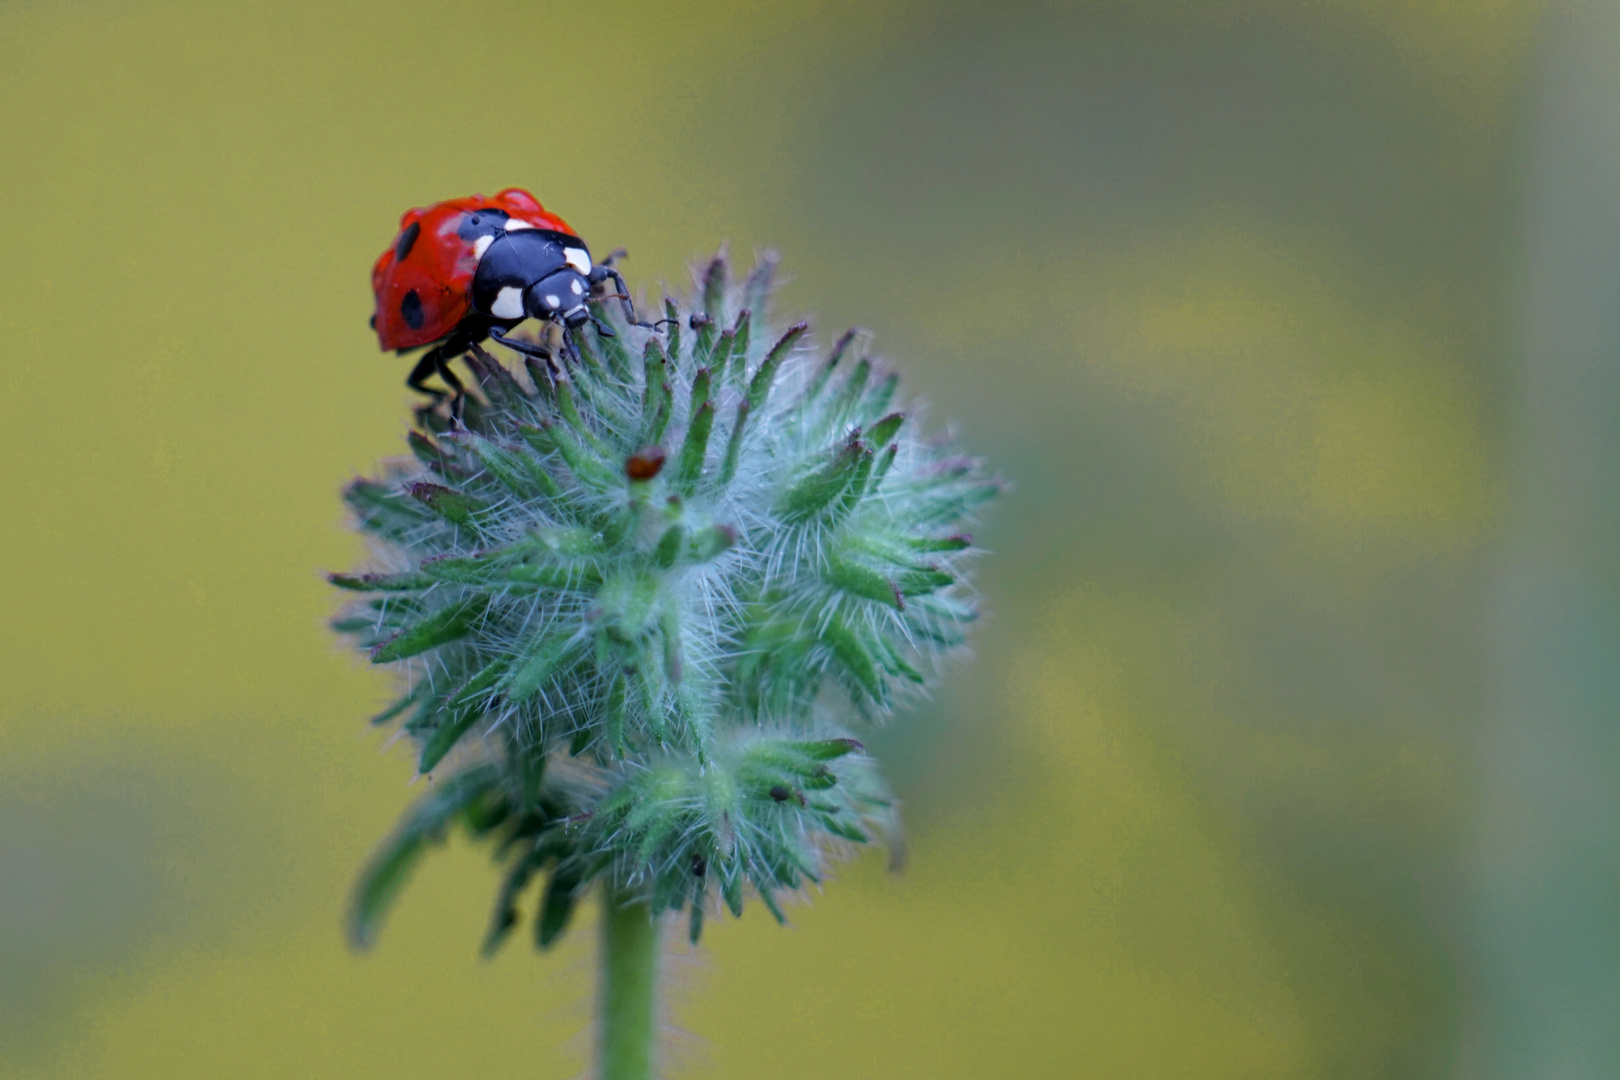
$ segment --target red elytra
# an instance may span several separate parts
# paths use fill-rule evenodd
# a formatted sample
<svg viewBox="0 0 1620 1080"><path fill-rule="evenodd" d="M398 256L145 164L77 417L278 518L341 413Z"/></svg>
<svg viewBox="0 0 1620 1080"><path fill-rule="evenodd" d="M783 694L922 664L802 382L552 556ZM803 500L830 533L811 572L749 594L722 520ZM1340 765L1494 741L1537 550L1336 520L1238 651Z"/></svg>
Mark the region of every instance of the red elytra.
<svg viewBox="0 0 1620 1080"><path fill-rule="evenodd" d="M508 187L492 197L477 195L443 201L424 208L413 208L401 216L399 234L373 265L372 282L376 301L373 324L382 350L407 350L434 342L449 335L470 311L469 291L479 262L473 245L460 237L456 229L463 214L483 209L498 209L537 228L573 235L574 231L563 219L549 212L528 190ZM413 289L420 302L420 318L416 326L406 322L401 302Z"/></svg>

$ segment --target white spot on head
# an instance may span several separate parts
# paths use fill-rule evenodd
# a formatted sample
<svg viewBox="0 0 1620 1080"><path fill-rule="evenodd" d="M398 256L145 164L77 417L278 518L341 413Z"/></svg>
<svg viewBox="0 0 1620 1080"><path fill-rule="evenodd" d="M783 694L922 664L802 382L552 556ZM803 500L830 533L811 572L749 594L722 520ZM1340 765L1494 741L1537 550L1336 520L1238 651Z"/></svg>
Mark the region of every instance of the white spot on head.
<svg viewBox="0 0 1620 1080"><path fill-rule="evenodd" d="M560 306L560 298L554 294L548 294L543 298L549 307L554 309Z"/></svg>
<svg viewBox="0 0 1620 1080"><path fill-rule="evenodd" d="M532 223L515 218L509 218L504 229L508 232L526 229L532 229L537 228Z"/></svg>
<svg viewBox="0 0 1620 1080"><path fill-rule="evenodd" d="M510 286L500 289L491 308L491 314L499 318L506 319L523 318L522 289Z"/></svg>
<svg viewBox="0 0 1620 1080"><path fill-rule="evenodd" d="M474 244L475 259L481 259L493 241L494 237L491 235L479 236Z"/></svg>
<svg viewBox="0 0 1620 1080"><path fill-rule="evenodd" d="M565 248L564 255L566 262L582 274L589 274L592 268L591 261L588 252L582 249L570 248Z"/></svg>
<svg viewBox="0 0 1620 1080"><path fill-rule="evenodd" d="M577 296L583 295L583 289L578 279L571 279L570 286L573 294Z"/></svg>

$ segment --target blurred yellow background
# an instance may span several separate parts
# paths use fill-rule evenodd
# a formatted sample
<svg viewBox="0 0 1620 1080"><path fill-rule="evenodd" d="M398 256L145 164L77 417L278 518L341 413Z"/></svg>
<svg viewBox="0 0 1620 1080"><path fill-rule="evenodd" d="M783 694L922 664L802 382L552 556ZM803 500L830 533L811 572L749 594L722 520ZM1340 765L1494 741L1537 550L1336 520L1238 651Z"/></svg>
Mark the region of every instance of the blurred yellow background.
<svg viewBox="0 0 1620 1080"><path fill-rule="evenodd" d="M367 326L370 264L406 207L510 185L529 186L653 295L717 243L784 253L780 315L811 314L823 343L854 322L1015 486L983 531L988 622L938 701L875 738L908 808L913 865L897 878L863 857L781 930L753 908L672 965L671 1064L676 1075L747 1078L1614 1076L1620 814L1603 783L1620 759L1603 725L1565 724L1513 659L1544 647L1567 657L1583 716L1615 714L1613 504L1614 380L1574 361L1557 403L1537 411L1537 342L1556 352L1559 298L1572 295L1612 361L1615 261L1595 260L1572 294L1557 244L1619 237L1614 202L1612 137L1620 27L1599 5L1518 0L1159 0L1079 4L206 3L67 0L0 7L0 320L6 342L0 569L0 1075L19 1078L576 1076L586 1063L591 934L538 957L520 939L492 963L476 957L496 879L483 853L454 842L419 873L370 956L345 950L339 916L355 869L410 797L408 760L365 724L388 685L324 629L336 599L320 574L358 559L335 493L342 481L404 448L407 362L379 354ZM1514 604L1548 566L1585 614ZM1547 924L1530 876L1570 903L1546 949L1519 931Z"/></svg>

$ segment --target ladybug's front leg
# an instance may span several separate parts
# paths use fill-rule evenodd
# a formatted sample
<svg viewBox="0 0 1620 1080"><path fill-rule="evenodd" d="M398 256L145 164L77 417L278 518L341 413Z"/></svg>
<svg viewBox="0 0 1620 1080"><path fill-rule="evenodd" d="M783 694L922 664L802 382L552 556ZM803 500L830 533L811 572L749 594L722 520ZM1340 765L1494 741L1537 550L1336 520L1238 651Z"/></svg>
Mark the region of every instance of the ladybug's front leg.
<svg viewBox="0 0 1620 1080"><path fill-rule="evenodd" d="M549 362L552 358L551 351L547 348L524 340L506 337L499 327L492 327L490 331L490 338L497 343L520 354Z"/></svg>
<svg viewBox="0 0 1620 1080"><path fill-rule="evenodd" d="M593 287L611 279L617 288L616 298L620 300L630 324L641 328L656 329L655 324L638 320L636 313L628 293L628 288L622 276L607 263L599 263L594 266L588 276L588 280Z"/></svg>

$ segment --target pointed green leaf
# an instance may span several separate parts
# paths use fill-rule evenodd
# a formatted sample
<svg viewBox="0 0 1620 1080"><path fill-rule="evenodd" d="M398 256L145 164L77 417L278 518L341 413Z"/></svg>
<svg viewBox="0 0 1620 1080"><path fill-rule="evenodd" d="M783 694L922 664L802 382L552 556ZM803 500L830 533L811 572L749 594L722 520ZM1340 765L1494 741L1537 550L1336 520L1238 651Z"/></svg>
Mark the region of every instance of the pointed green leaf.
<svg viewBox="0 0 1620 1080"><path fill-rule="evenodd" d="M736 531L725 525L715 525L695 532L688 546L686 556L689 562L699 564L708 562L728 550L735 544L737 537Z"/></svg>
<svg viewBox="0 0 1620 1080"><path fill-rule="evenodd" d="M577 861L571 860L558 865L552 872L548 881L536 926L536 945L542 949L548 949L566 931L576 903L583 869Z"/></svg>
<svg viewBox="0 0 1620 1080"><path fill-rule="evenodd" d="M875 447L885 446L892 442L905 420L904 414L896 412L886 416L871 427L866 436L868 442Z"/></svg>
<svg viewBox="0 0 1620 1080"><path fill-rule="evenodd" d="M559 412L567 425L582 442L598 455L602 457L611 456L607 447L590 429L583 419L575 402L574 385L568 382L558 383L556 397Z"/></svg>
<svg viewBox="0 0 1620 1080"><path fill-rule="evenodd" d="M688 409L689 415L695 415L702 406L710 401L712 381L711 370L706 367L700 367L695 371Z"/></svg>
<svg viewBox="0 0 1620 1080"><path fill-rule="evenodd" d="M714 417L714 405L705 400L693 415L680 454L674 478L675 485L683 490L691 490L701 476Z"/></svg>
<svg viewBox="0 0 1620 1080"><path fill-rule="evenodd" d="M735 331L728 329L720 334L707 365L712 374L714 382L721 386L727 373L727 366L731 359L735 342Z"/></svg>
<svg viewBox="0 0 1620 1080"><path fill-rule="evenodd" d="M616 486L612 470L583 443L569 424L543 423L540 427L520 426L519 434L533 447L542 454L557 454L581 482L602 489Z"/></svg>
<svg viewBox="0 0 1620 1080"><path fill-rule="evenodd" d="M394 574L368 573L359 574L331 573L327 577L331 584L346 590L368 592L420 591L433 584L434 579L422 573L405 572Z"/></svg>
<svg viewBox="0 0 1620 1080"><path fill-rule="evenodd" d="M856 843L865 844L870 842L870 837L862 830L832 814L827 814L820 818L822 827L832 834Z"/></svg>
<svg viewBox="0 0 1620 1080"><path fill-rule="evenodd" d="M460 526L471 526L475 518L488 509L482 500L466 493L437 484L426 482L417 482L407 485L407 491L410 496L428 507L444 519Z"/></svg>
<svg viewBox="0 0 1620 1080"><path fill-rule="evenodd" d="M515 584L571 591L594 591L603 583L600 573L595 567L588 564L545 561L533 561L510 565L506 571L506 579Z"/></svg>
<svg viewBox="0 0 1620 1080"><path fill-rule="evenodd" d="M736 859L731 859L721 866L721 877L722 895L727 906L734 917L740 918L743 910L743 879Z"/></svg>
<svg viewBox="0 0 1620 1080"><path fill-rule="evenodd" d="M511 408L522 402L527 396L504 366L492 355L475 344L463 359L473 373L480 388L493 405L503 408Z"/></svg>
<svg viewBox="0 0 1620 1080"><path fill-rule="evenodd" d="M467 473L456 463L454 453L442 446L425 433L419 430L413 429L407 433L407 442L414 456L426 467L452 479L462 479Z"/></svg>
<svg viewBox="0 0 1620 1080"><path fill-rule="evenodd" d="M747 377L751 341L752 319L751 309L744 308L738 315L737 320L732 330L733 340L730 351L727 372L734 374L733 382L738 382Z"/></svg>
<svg viewBox="0 0 1620 1080"><path fill-rule="evenodd" d="M516 902L536 873L542 871L548 863L559 857L567 848L567 843L554 828L535 839L530 849L515 859L502 884L492 915L491 923L481 951L486 958L493 956L517 924Z"/></svg>
<svg viewBox="0 0 1620 1080"><path fill-rule="evenodd" d="M678 360L681 354L681 326L678 307L673 299L666 298L664 304L665 317L667 321L665 328L668 343L667 355Z"/></svg>
<svg viewBox="0 0 1620 1080"><path fill-rule="evenodd" d="M712 259L706 270L703 291L704 313L717 325L725 322L725 299L727 267L723 251Z"/></svg>
<svg viewBox="0 0 1620 1080"><path fill-rule="evenodd" d="M972 536L968 534L956 534L945 538L911 537L904 541L914 550L928 553L939 552L951 552L964 550L972 545Z"/></svg>
<svg viewBox="0 0 1620 1080"><path fill-rule="evenodd" d="M822 761L835 760L852 753L864 753L864 744L854 738L840 737L830 739L798 742L791 744L795 750L815 760Z"/></svg>
<svg viewBox="0 0 1620 1080"><path fill-rule="evenodd" d="M430 688L425 680L412 691L399 699L388 707L372 717L370 723L375 726L383 725L396 717L421 700Z"/></svg>
<svg viewBox="0 0 1620 1080"><path fill-rule="evenodd" d="M891 443L883 452L873 469L867 485L867 492L876 491L892 465L896 457L898 448L897 444Z"/></svg>
<svg viewBox="0 0 1620 1080"><path fill-rule="evenodd" d="M347 927L349 941L356 948L367 948L372 944L382 921L408 879L410 873L427 843L442 841L444 829L468 806L496 786L500 777L495 766L474 767L440 782L434 790L414 804L406 813L394 831L376 850L359 876L348 910Z"/></svg>
<svg viewBox="0 0 1620 1080"><path fill-rule="evenodd" d="M874 653L882 667L890 674L907 680L918 685L923 685L926 681L923 675L910 665L884 634L875 633L870 635L869 641L870 651Z"/></svg>
<svg viewBox="0 0 1620 1080"><path fill-rule="evenodd" d="M839 621L833 619L823 631L822 637L842 665L862 688L875 700L881 703L885 700L883 681L872 658L852 630Z"/></svg>
<svg viewBox="0 0 1620 1080"><path fill-rule="evenodd" d="M918 596L927 594L952 585L955 581L954 576L937 568L925 568L906 571L899 576L898 583L901 592L906 596Z"/></svg>
<svg viewBox="0 0 1620 1080"><path fill-rule="evenodd" d="M808 323L801 322L790 327L772 347L749 383L747 399L751 412L757 414L764 405L781 364L797 342L809 329Z"/></svg>
<svg viewBox="0 0 1620 1080"><path fill-rule="evenodd" d="M669 367L663 345L656 336L648 337L644 350L643 364L642 431L649 431L658 411L668 406L664 399Z"/></svg>
<svg viewBox="0 0 1620 1080"><path fill-rule="evenodd" d="M833 587L851 595L899 610L904 610L904 603L897 585L879 573L861 564L841 559L832 559L824 571L824 578Z"/></svg>
<svg viewBox="0 0 1620 1080"><path fill-rule="evenodd" d="M371 659L373 663L385 663L417 655L427 650L457 639L467 634L488 604L488 597L476 595L447 606L377 646L372 652Z"/></svg>
<svg viewBox="0 0 1620 1080"><path fill-rule="evenodd" d="M524 656L512 665L505 686L506 697L514 703L522 702L533 696L544 683L569 659L572 652L573 639L559 635L539 639Z"/></svg>
<svg viewBox="0 0 1620 1080"><path fill-rule="evenodd" d="M486 711L486 696L504 672L509 661L503 658L488 665L468 681L442 711L440 721L423 744L418 765L418 772L424 774L436 767L460 739Z"/></svg>
<svg viewBox="0 0 1620 1080"><path fill-rule="evenodd" d="M761 900L777 922L784 925L786 922L784 913L776 901L769 886L765 883L761 876L750 875Z"/></svg>
<svg viewBox="0 0 1620 1080"><path fill-rule="evenodd" d="M899 374L891 374L874 389L862 403L861 414L866 417L883 415L894 395L899 381ZM873 437L873 442L880 446L888 440Z"/></svg>
<svg viewBox="0 0 1620 1080"><path fill-rule="evenodd" d="M701 939L704 917L704 909L705 897L703 891L700 887L690 906L688 938L690 944L697 945Z"/></svg>
<svg viewBox="0 0 1620 1080"><path fill-rule="evenodd" d="M787 521L799 521L811 517L825 509L846 492L854 479L862 470L864 460L866 469L870 469L871 451L858 441L851 440L824 466L795 483L780 500L778 510Z"/></svg>
<svg viewBox="0 0 1620 1080"><path fill-rule="evenodd" d="M800 407L808 407L817 400L859 332L853 328L843 333L835 344L828 359L818 371L807 388Z"/></svg>
<svg viewBox="0 0 1620 1080"><path fill-rule="evenodd" d="M357 517L360 529L396 542L404 542L432 518L420 504L411 500L396 488L364 479L356 479L343 490L343 498Z"/></svg>
<svg viewBox="0 0 1620 1080"><path fill-rule="evenodd" d="M871 372L871 362L863 358L856 365L833 401L831 408L832 416L840 418L847 416L864 392L866 384Z"/></svg>
<svg viewBox="0 0 1620 1080"><path fill-rule="evenodd" d="M669 568L674 566L679 557L685 533L684 526L678 523L669 527L661 537L655 549L654 556L659 566Z"/></svg>
<svg viewBox="0 0 1620 1080"><path fill-rule="evenodd" d="M726 448L720 475L720 486L729 485L735 476L740 454L740 450L745 433L750 410L747 400L741 400L738 405Z"/></svg>
<svg viewBox="0 0 1620 1080"><path fill-rule="evenodd" d="M747 279L744 290L744 300L749 310L761 312L766 310L779 258L774 251L766 251L759 258Z"/></svg>
<svg viewBox="0 0 1620 1080"><path fill-rule="evenodd" d="M556 497L561 489L539 461L523 450L504 447L480 435L468 433L457 437L457 442L468 447L487 472L515 496L528 499L541 495Z"/></svg>

